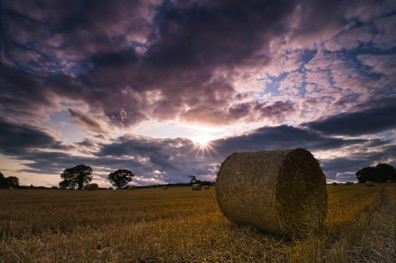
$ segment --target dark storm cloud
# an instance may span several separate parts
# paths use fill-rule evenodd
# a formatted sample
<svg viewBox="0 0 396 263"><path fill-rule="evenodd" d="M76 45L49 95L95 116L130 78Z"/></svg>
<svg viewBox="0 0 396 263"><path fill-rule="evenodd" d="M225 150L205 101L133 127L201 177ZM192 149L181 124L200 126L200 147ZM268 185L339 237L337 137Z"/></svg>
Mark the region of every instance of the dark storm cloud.
<svg viewBox="0 0 396 263"><path fill-rule="evenodd" d="M26 152L22 155L16 158L22 160L30 160L22 165L27 166L19 171L39 174L53 174L58 175L66 168L74 166L82 162L81 158L75 158L66 152L45 152L36 151L32 152Z"/></svg>
<svg viewBox="0 0 396 263"><path fill-rule="evenodd" d="M396 145L385 145L390 142L382 141L378 141L375 143L377 145L382 144L381 148L370 147L374 144L370 142L364 146L361 146L361 151L352 153L348 156L342 157L338 157L330 159L322 159L321 164L326 175L328 180L351 181L355 181L356 177L355 173L362 168L374 165L374 166L380 163L386 163L395 166L395 163L388 163L396 154Z"/></svg>
<svg viewBox="0 0 396 263"><path fill-rule="evenodd" d="M256 110L258 110L260 114L259 115L260 117L271 118L276 118L278 122L279 121L283 121L285 118L287 116L294 111L295 111L293 104L291 101L285 101L287 102L281 101L276 101L275 103L271 105L261 104L256 105Z"/></svg>
<svg viewBox="0 0 396 263"><path fill-rule="evenodd" d="M284 126L272 127L265 127L254 130L247 134L224 139L217 140L214 142L220 152L224 154L229 154L236 151L253 151L269 149L280 149L299 148L297 147L305 148L309 150L323 150L334 149L345 146L364 142L366 141L357 139L353 140L347 140L323 136L316 132L311 131L290 126L282 125Z"/></svg>
<svg viewBox="0 0 396 263"><path fill-rule="evenodd" d="M84 80L87 86L101 87L95 96L88 91L88 99L92 105L101 104L107 116L111 116L111 120L128 125L147 119L150 115L155 118L162 119L171 119L179 116L185 120L189 121L221 125L234 122L251 114L261 116L260 111L254 113L251 107L242 111L237 110L247 105L239 105L233 88L226 79L213 79L211 71L220 66L230 69L235 65L244 64L246 59L251 58L256 51L265 47L272 35L278 34L272 25L278 24L279 28L282 20L292 9L294 5L276 2L268 2L264 4L248 3L222 3L214 6L194 5L182 9L164 2L154 19L153 30L146 54L138 60L134 58L114 61L110 54L105 56L100 60L91 60L95 68ZM160 96L157 100L151 100L151 92L158 92ZM121 109L127 112L123 119L119 116ZM263 114L268 115L269 111L264 109L264 105L257 105L265 110ZM270 58L260 57L261 64ZM111 82L111 91L106 85ZM267 10L278 10L275 14ZM107 101L110 96L114 101ZM111 68L106 66L115 64Z"/></svg>
<svg viewBox="0 0 396 263"><path fill-rule="evenodd" d="M389 36L393 31L395 6L394 1L356 0L349 1L277 0L262 1L210 0L173 1L141 0L98 1L82 0L55 1L47 0L34 1L12 0L3 2L0 92L0 151L7 156L13 156L27 167L26 172L59 174L63 169L82 163L93 166L98 170L127 168L146 179L156 174L158 180L178 182L190 174L214 176L215 164L223 161L225 157L235 151L250 151L302 147L312 151L330 151L347 147L360 148L353 157L348 154L323 161L324 168L328 170L330 178L335 178L337 172L349 173L364 161L393 159L396 155L392 142L376 139L352 139L332 138L331 135L360 135L388 131L395 128L394 77L394 40ZM157 139L135 136L123 136L110 141L108 131L116 126L117 132L130 132L131 128L145 121L168 121L197 123L214 126L228 125L238 131L237 125L277 125L294 123L296 127L288 126L262 127L244 134L217 140L212 143L212 149L204 154L188 139ZM83 141L68 147L58 141L44 128L52 121L53 112L69 112L75 122L85 130L91 131ZM353 51L348 57L342 53L364 45L365 51ZM299 126L302 117L315 121ZM340 36L335 44L327 41L334 36ZM307 73L318 69L317 75ZM59 126L66 124L59 118ZM285 57L287 62L278 60Z"/></svg>
<svg viewBox="0 0 396 263"><path fill-rule="evenodd" d="M55 176L59 176L64 169L80 164L84 164L93 167L93 174L96 175L105 167L110 170L125 169L129 169L135 172L143 171L145 167L131 159L119 159L112 157L105 157L97 158L90 156L76 156L72 155L67 152L38 152L32 152L26 153L18 158L16 159L25 160L29 160L29 162L21 162L26 168L21 169L20 172L26 172L40 174L52 174Z"/></svg>
<svg viewBox="0 0 396 263"><path fill-rule="evenodd" d="M336 180L336 173L353 171L371 160L383 160L396 154L396 147L386 146L387 142L379 140L346 140L327 137L311 131L289 126L265 127L254 130L247 134L213 141L211 147L204 152L194 145L192 141L183 138L165 139L155 139L147 137L126 135L105 143L100 143L88 140L76 144L74 148L82 152L81 147L89 149L100 148L95 151L88 151L86 156L75 156L67 152L43 151L43 147L51 149L64 149L51 137L30 127L13 125L2 122L0 133L10 135L0 142L4 145L0 150L9 155L18 154L17 159L24 161L25 168L21 171L33 173L58 175L64 169L82 163L93 167L96 175L104 166L108 170L129 169L142 178L151 178L156 175L159 181L170 182L183 182L187 180L188 175L192 174L203 178L209 176L214 179L218 166L228 155L234 152L253 151L272 149L281 149L301 147L314 152L324 150L338 150L346 146L365 145L360 147L376 148L382 146L383 153L371 151L362 152L353 156L324 160L319 156L325 172L329 180ZM22 146L14 147L18 144Z"/></svg>
<svg viewBox="0 0 396 263"><path fill-rule="evenodd" d="M234 152L253 151L278 149L305 148L312 152L319 151L326 151L331 153L332 150L338 152L346 147L351 146L359 151L350 153L343 157L328 158L328 160L322 156L314 156L319 160L328 180L338 180L337 174L347 173L349 178L340 178L341 181L350 180L354 180L357 178L353 173L366 166L369 166L372 161L383 162L396 156L396 146L390 144L391 142L386 140L372 139L348 139L334 138L322 135L314 131L284 125L276 127L265 127L254 130L247 134L228 138L214 141L213 144L219 156L216 160L223 161L225 157Z"/></svg>
<svg viewBox="0 0 396 263"><path fill-rule="evenodd" d="M106 1L95 1L74 0L70 1L31 1L27 4L23 1L7 1L3 6L4 20L7 25L7 37L11 42L15 41L18 47L33 50L39 55L57 58L56 51L63 51L70 52L62 55L66 57L71 56L72 59L81 59L92 54L113 51L130 47L130 42L127 38L147 34L151 31L151 25L149 19L149 10L154 8L150 1L137 1L119 0L111 4ZM55 37L59 38L55 44Z"/></svg>
<svg viewBox="0 0 396 263"><path fill-rule="evenodd" d="M15 53L6 52L5 57L10 64L25 72L47 76L41 84L51 89L54 93L73 100L85 100L92 108L101 109L111 123L121 126L130 126L151 118L163 120L179 117L187 121L206 123L214 125L228 124L245 118L249 115L266 116L270 113L274 113L273 120L277 119L276 111L264 110L268 105L257 105L258 112L251 107L244 110L237 98L237 94L227 79L213 78L213 70L220 67L224 70L232 72L234 66L264 64L271 59L268 48L271 39L282 34L282 23L293 10L295 1L238 2L230 1L179 6L165 0L159 8L154 9L154 2L140 1L118 1L109 5L104 1L74 1L67 5L61 1L57 3L38 4L32 0L30 8L17 2L5 5L5 19L9 26L6 37L19 51ZM25 60L28 55L18 56L22 52L28 52L31 59ZM41 98L48 98L49 94L42 94ZM153 93L160 94L157 98L153 97Z"/></svg>
<svg viewBox="0 0 396 263"><path fill-rule="evenodd" d="M298 1L300 4L296 10L295 16L299 18L298 25L294 24L294 28L292 36L292 41L300 44L305 43L317 44L326 39L331 35L336 35L344 26L354 27L360 22L365 22L382 15L388 15L395 11L395 6L392 0L356 0L348 1L342 0L326 1L305 0L307 1Z"/></svg>
<svg viewBox="0 0 396 263"><path fill-rule="evenodd" d="M276 127L265 127L254 130L247 134L211 141L211 147L204 152L195 147L190 140L180 138L170 139L152 139L143 137L127 136L121 137L109 144L101 144L101 149L97 155L99 159L114 156L118 158L126 158L132 161L141 162L137 170L140 175L149 175L154 169L167 173L166 179L174 182L182 180L187 174L204 175L210 175L214 177L218 168L216 164L220 163L229 155L234 152L255 151L277 149L285 149L301 147L312 151L337 150L350 146L364 145L369 148L382 147L387 152L382 154L371 152L370 154L354 156L325 160L320 156L314 156L320 159L324 169L329 179L335 179L336 172L348 172L370 160L380 160L390 156L396 151L388 147L386 141L376 140L371 141L362 139L348 140L323 136L316 132L289 126L280 126Z"/></svg>
<svg viewBox="0 0 396 263"><path fill-rule="evenodd" d="M208 5L196 4L183 9L168 5L161 9L156 18L158 22L158 42L153 45L148 52L147 59L150 64L162 67L166 66L209 69L220 65L229 67L236 65L243 64L245 60L251 58L258 49L267 49L271 38L282 33L282 22L294 9L296 1L223 1ZM270 58L261 57L261 64Z"/></svg>
<svg viewBox="0 0 396 263"><path fill-rule="evenodd" d="M329 117L325 119L303 124L303 125L315 130L328 134L358 136L360 135L378 133L396 128L396 104L393 100L386 105L357 112L343 113Z"/></svg>
<svg viewBox="0 0 396 263"><path fill-rule="evenodd" d="M30 121L34 120L46 111L47 108L55 107L55 104L53 100L54 97L48 89L43 88L43 80L39 77L31 74L18 71L3 65L0 77L0 108L3 115L5 114L9 117L15 118L16 117L26 119Z"/></svg>
<svg viewBox="0 0 396 263"><path fill-rule="evenodd" d="M187 157L185 155L192 151L193 145L191 141L187 139L178 138L172 139L153 139L137 136L123 136L116 141L110 144L102 144L101 149L97 154L98 157L105 156L110 157L112 156L127 157L137 162L147 165L147 172L156 169L162 171L175 172L179 173L184 165L181 165L180 161Z"/></svg>
<svg viewBox="0 0 396 263"><path fill-rule="evenodd" d="M155 139L143 137L131 136L124 136L119 138L111 143L101 144L101 149L97 154L98 159L112 157L124 159L141 163L137 170L141 175L149 175L154 170L162 171L167 175L165 180L175 181L179 181L188 174L203 175L208 175L216 176L212 169L217 169L216 164L220 163L230 154L234 152L253 151L276 149L282 149L302 147L312 151L321 150L337 149L348 146L366 143L368 140L346 140L327 137L314 132L289 126L280 126L270 128L266 127L257 129L247 134L213 141L210 148L201 153L199 148L195 147L191 141L187 139L178 138L170 139Z"/></svg>
<svg viewBox="0 0 396 263"><path fill-rule="evenodd" d="M22 125L17 124L13 123L0 119L0 152L6 155L14 156L17 155L23 155L28 152L50 148L60 150L67 150L68 148L58 141L52 136L47 133L32 126L22 124Z"/></svg>
<svg viewBox="0 0 396 263"><path fill-rule="evenodd" d="M369 166L368 161L364 159L356 159L356 157L339 157L341 158L336 158L329 160L322 160L321 162L324 167L324 171L328 173L328 174L332 174L334 172L340 172L351 169L351 167L355 167L356 171L357 171L359 167Z"/></svg>
<svg viewBox="0 0 396 263"><path fill-rule="evenodd" d="M319 1L189 1L185 2L159 1L117 1L110 4L106 1L76 1L29 1L28 5L21 1L10 1L4 4L4 41L8 47L3 54L6 64L21 71L18 81L34 81L39 83L27 87L20 96L11 88L6 90L7 96L13 97L13 105L5 104L4 108L17 109L16 104L48 106L52 96L59 95L68 99L85 101L91 108L102 111L110 122L123 128L151 119L166 120L177 118L187 121L216 125L231 124L237 121L251 121L264 117L283 122L285 113L293 108L285 102L271 106L264 103L253 106L238 100L238 95L229 79L216 76L218 71L230 76L239 66L264 67L272 58L269 46L272 41L281 39L293 27L293 38L308 39L316 37L321 32L328 34L330 29L340 27L344 17L366 19L372 9L378 15L384 8L373 8L390 5L386 1L355 1L338 1L330 3ZM6 75L6 85L27 86L16 82L10 70ZM300 25L290 25L294 20ZM44 92L44 87L52 93ZM15 111L15 116L22 111ZM31 74L40 75L35 78Z"/></svg>

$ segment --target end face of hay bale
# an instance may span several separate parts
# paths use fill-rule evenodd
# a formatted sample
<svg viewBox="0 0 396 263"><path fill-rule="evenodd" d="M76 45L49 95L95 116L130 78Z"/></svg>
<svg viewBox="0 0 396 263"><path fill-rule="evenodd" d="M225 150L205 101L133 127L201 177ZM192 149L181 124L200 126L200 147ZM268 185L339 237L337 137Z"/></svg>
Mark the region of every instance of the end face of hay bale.
<svg viewBox="0 0 396 263"><path fill-rule="evenodd" d="M192 190L202 190L202 185L198 184L193 184L192 186Z"/></svg>
<svg viewBox="0 0 396 263"><path fill-rule="evenodd" d="M90 191L94 191L98 190L99 186L98 188L98 184L94 183L93 184L89 184L86 186L86 190Z"/></svg>
<svg viewBox="0 0 396 263"><path fill-rule="evenodd" d="M321 229L327 212L327 198L326 179L318 162L309 151L302 149L290 149L288 150L280 150L238 153L231 154L223 163L217 175L216 186L216 194L219 205L224 215L233 222L252 225L271 233L288 235L292 238L304 237Z"/></svg>

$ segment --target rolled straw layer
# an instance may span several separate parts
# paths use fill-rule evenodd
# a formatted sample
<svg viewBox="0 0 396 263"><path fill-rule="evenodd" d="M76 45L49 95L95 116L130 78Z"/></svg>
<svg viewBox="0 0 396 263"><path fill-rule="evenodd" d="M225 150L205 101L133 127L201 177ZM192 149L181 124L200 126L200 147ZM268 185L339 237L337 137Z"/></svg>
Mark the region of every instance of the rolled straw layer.
<svg viewBox="0 0 396 263"><path fill-rule="evenodd" d="M272 150L253 152L235 153L226 158L217 174L216 187L216 194L218 203L223 213L229 220L241 224L248 224L270 233L287 235L294 239L306 236L321 229L327 212L327 200L326 179L318 162L309 151L299 148L284 150Z"/></svg>

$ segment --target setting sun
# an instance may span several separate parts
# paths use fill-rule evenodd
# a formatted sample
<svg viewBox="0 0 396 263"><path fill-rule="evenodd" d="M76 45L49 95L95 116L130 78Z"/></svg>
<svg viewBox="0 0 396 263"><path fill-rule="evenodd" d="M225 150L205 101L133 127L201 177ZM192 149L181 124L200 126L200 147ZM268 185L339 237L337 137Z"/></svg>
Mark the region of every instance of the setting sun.
<svg viewBox="0 0 396 263"><path fill-rule="evenodd" d="M192 137L192 141L193 141L195 145L201 148L205 148L209 146L210 145L210 141L214 139L214 137L210 135L206 134L202 134L204 135L196 136Z"/></svg>

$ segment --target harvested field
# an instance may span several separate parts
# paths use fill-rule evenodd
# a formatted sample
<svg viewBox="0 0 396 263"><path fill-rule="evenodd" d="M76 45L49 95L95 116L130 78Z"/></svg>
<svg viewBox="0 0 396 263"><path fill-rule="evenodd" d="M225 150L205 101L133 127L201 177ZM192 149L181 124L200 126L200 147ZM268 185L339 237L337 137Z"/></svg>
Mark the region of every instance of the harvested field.
<svg viewBox="0 0 396 263"><path fill-rule="evenodd" d="M133 191L109 191L101 190L97 192L49 190L0 190L0 262L250 262L376 262L380 253L380 262L391 262L395 258L394 239L396 228L395 222L390 219L395 217L396 203L394 199L396 190L396 184L376 184L373 188L360 184L355 184L350 186L328 187L328 210L323 233L310 236L306 240L292 241L281 236L264 233L252 227L236 225L224 217L217 204L214 186L206 191L191 191L191 187L169 187L167 191L159 191L155 189L137 189Z"/></svg>

